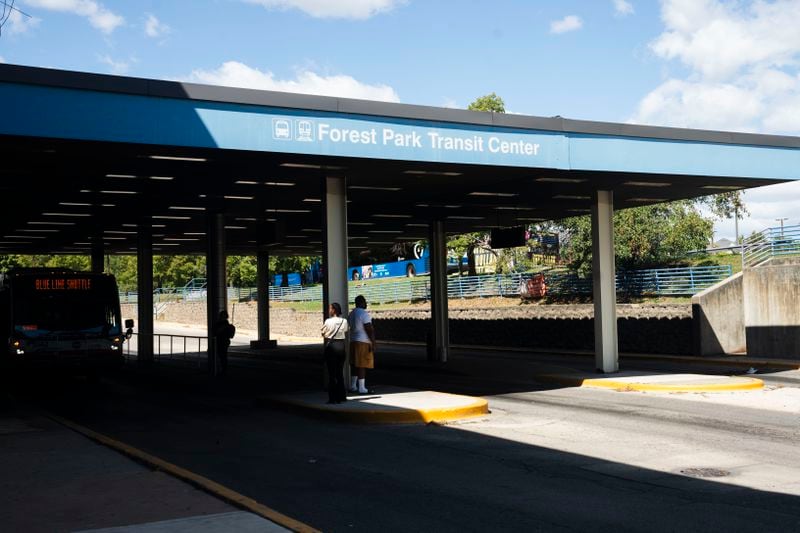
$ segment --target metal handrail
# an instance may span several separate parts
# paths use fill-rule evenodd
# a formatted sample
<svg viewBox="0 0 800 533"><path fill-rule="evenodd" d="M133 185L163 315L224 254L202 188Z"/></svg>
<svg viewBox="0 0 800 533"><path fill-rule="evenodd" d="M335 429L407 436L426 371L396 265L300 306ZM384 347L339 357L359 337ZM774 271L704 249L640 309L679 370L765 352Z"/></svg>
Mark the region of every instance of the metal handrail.
<svg viewBox="0 0 800 533"><path fill-rule="evenodd" d="M768 228L745 239L742 246L743 268L752 268L764 264L777 257L800 256L800 225L792 225L794 226L774 227Z"/></svg>
<svg viewBox="0 0 800 533"><path fill-rule="evenodd" d="M154 348L153 352L154 360L159 363L162 358L173 360L180 359L184 361L190 361L189 354L198 354L195 356L198 367L203 358L200 354L206 352L208 348L208 337L204 336L178 335L155 333L146 336L158 341L153 343ZM124 353L127 360L133 359L131 352L132 340L136 340L138 354L138 347L139 339L144 335L137 333L133 333L131 337L126 343L126 347ZM197 351L188 351L189 348L194 346L194 341L197 341ZM178 351L176 349L175 339L179 339L177 345ZM164 338L168 340L165 347ZM170 348L167 352L166 347ZM183 356L179 358L175 356Z"/></svg>

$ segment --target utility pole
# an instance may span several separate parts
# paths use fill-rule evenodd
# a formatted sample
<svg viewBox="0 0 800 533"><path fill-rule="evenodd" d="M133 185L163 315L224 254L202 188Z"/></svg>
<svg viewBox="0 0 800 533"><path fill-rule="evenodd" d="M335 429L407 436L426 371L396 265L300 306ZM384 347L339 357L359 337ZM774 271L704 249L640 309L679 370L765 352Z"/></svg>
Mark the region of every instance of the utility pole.
<svg viewBox="0 0 800 533"><path fill-rule="evenodd" d="M780 222L781 232L781 237L783 237L784 231L784 221L788 220L788 217L781 217L783 218L779 218L775 219L775 220Z"/></svg>

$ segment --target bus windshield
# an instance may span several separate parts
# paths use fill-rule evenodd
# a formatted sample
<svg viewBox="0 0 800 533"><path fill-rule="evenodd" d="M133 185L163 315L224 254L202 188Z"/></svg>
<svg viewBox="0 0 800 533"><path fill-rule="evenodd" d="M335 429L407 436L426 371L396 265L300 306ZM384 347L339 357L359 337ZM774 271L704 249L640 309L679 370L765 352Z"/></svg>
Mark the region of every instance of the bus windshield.
<svg viewBox="0 0 800 533"><path fill-rule="evenodd" d="M14 287L14 330L17 334L28 337L64 333L111 335L121 335L121 319L117 310L117 294L113 283L103 278L63 278L55 285L51 285L43 278L30 277L18 280ZM70 289L63 288L60 282L65 282L64 286Z"/></svg>

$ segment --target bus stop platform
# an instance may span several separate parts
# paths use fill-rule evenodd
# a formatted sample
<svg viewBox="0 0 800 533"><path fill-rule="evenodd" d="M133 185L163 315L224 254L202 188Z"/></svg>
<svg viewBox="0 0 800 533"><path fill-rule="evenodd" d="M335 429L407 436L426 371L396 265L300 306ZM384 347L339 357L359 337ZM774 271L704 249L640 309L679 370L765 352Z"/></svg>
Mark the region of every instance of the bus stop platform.
<svg viewBox="0 0 800 533"><path fill-rule="evenodd" d="M349 393L347 401L340 404L326 404L327 393L323 391L312 391L260 396L258 403L282 406L291 410L341 421L372 424L413 423L421 423L444 422L482 416L489 414L489 405L487 400L477 397L431 391L424 391L392 386L385 386L372 393L360 395Z"/></svg>
<svg viewBox="0 0 800 533"><path fill-rule="evenodd" d="M339 421L366 424L440 423L490 415L489 404L485 398L424 390L416 390L392 386L385 386L370 394L348 396L348 400L340 404L327 404L327 392L320 390L258 396L257 403L283 407L292 411ZM624 392L709 393L760 390L765 386L762 380L748 377L693 374L654 374L627 372L601 378L567 370L555 373L551 368L531 377L540 383L557 384L563 386L607 389Z"/></svg>

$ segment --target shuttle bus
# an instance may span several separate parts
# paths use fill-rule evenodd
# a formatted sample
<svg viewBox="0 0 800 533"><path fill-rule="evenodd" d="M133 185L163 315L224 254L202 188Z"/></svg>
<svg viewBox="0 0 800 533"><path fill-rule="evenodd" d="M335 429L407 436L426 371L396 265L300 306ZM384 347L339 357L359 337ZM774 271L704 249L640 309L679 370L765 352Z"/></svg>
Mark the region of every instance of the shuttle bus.
<svg viewBox="0 0 800 533"><path fill-rule="evenodd" d="M0 277L0 338L7 343L3 352L3 366L63 369L74 368L92 373L102 369L118 367L123 363L122 345L132 332L133 320L126 321L127 331L123 331L117 285L113 275L74 271L65 269L12 269Z"/></svg>

